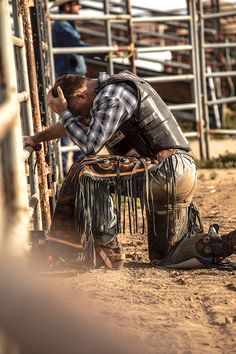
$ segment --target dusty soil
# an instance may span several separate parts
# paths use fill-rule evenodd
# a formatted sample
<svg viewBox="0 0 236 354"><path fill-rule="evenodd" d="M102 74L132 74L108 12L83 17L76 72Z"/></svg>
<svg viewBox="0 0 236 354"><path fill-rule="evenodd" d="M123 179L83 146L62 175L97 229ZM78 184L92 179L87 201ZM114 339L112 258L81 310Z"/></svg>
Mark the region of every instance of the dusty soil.
<svg viewBox="0 0 236 354"><path fill-rule="evenodd" d="M148 262L145 236L136 236L124 235L121 236L127 255L127 261L124 268L119 271L108 271L103 269L82 273L72 270L54 273L53 277L57 284L63 286L69 296L77 301L84 300L89 309L90 304L96 304L99 311L105 315L116 335L125 334L129 340L138 343L143 353L236 353L236 271L230 271L214 269L174 270L169 270L162 268L153 268ZM195 197L195 202L201 211L206 230L213 221L219 223L221 232L226 232L236 227L236 170L198 170L199 180L198 187ZM236 262L236 255L230 258Z"/></svg>
<svg viewBox="0 0 236 354"><path fill-rule="evenodd" d="M229 153L227 152L236 153L236 146L235 141L236 143L236 137L234 136L231 137L229 136L219 138L210 136L209 141L209 158L214 158L220 156L218 155L223 155ZM189 141L193 152L196 158L200 159L200 148L199 141L194 139ZM206 154L206 148L204 145L203 148L204 154Z"/></svg>

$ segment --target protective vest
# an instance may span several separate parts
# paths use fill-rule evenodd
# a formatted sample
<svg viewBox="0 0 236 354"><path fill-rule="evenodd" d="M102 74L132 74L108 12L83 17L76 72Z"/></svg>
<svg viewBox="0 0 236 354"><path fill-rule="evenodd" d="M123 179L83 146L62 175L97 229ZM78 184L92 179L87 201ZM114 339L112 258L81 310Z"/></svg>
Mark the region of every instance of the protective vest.
<svg viewBox="0 0 236 354"><path fill-rule="evenodd" d="M178 148L189 152L191 149L180 127L171 112L152 86L142 79L128 71L124 71L115 75L114 75L104 82L98 87L98 92L106 86L112 84L120 82L126 82L136 87L138 96L138 104L136 109L131 117L120 125L116 132L113 135L106 144L107 149L112 155L145 156L150 157L163 150L173 148Z"/></svg>

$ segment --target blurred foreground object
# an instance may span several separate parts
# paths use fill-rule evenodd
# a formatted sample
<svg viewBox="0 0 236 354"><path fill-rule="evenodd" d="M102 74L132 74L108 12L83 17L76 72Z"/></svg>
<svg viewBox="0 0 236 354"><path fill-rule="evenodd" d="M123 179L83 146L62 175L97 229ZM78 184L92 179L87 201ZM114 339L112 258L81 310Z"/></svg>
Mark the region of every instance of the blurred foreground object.
<svg viewBox="0 0 236 354"><path fill-rule="evenodd" d="M29 272L23 267L21 263L11 258L9 255L1 254L0 259L0 326L4 331L14 342L19 350L17 353L32 354L80 354L90 354L133 353L142 353L138 349L127 343L123 337L119 334L119 339L114 330L114 319L104 318L94 311L89 310L81 304L75 303L71 299L65 300L68 296L60 289L53 285L53 289L49 289L52 283L45 280L36 275Z"/></svg>

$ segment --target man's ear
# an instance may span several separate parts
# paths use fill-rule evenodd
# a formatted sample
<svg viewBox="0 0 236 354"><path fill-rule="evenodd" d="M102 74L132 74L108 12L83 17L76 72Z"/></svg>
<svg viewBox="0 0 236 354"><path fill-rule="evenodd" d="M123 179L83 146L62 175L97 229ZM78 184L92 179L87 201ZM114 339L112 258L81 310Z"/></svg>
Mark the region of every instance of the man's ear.
<svg viewBox="0 0 236 354"><path fill-rule="evenodd" d="M75 96L83 99L87 98L87 94L83 92L77 92L76 91Z"/></svg>

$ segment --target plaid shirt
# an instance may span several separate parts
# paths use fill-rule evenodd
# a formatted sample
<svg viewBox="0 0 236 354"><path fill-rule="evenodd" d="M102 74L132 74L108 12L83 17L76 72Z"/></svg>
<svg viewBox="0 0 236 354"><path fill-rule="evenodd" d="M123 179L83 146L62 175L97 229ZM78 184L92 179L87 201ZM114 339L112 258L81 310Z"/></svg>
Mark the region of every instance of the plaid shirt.
<svg viewBox="0 0 236 354"><path fill-rule="evenodd" d="M95 98L90 112L91 116L91 122L88 128L79 123L78 118L72 116L71 112L67 110L61 115L60 120L69 136L85 155L96 154L106 143L112 136L121 124L130 118L137 106L138 101L136 89L132 86L123 82L119 82L119 83L107 85L100 91L98 93ZM106 80L109 76L103 74L102 80ZM99 81L101 82L101 77L99 77Z"/></svg>

